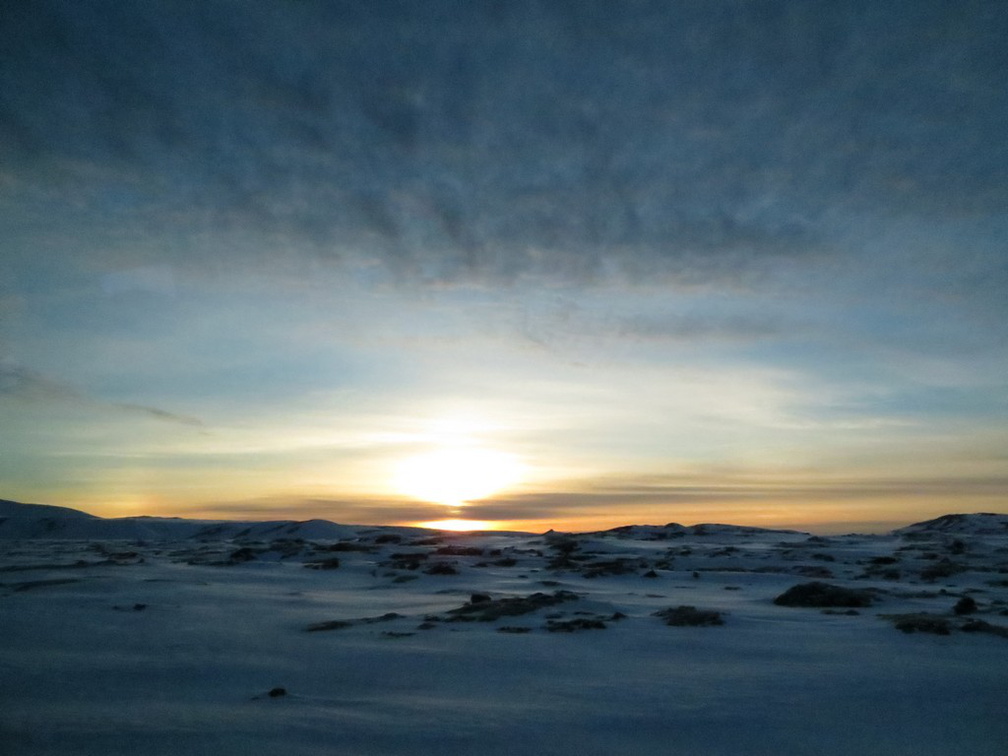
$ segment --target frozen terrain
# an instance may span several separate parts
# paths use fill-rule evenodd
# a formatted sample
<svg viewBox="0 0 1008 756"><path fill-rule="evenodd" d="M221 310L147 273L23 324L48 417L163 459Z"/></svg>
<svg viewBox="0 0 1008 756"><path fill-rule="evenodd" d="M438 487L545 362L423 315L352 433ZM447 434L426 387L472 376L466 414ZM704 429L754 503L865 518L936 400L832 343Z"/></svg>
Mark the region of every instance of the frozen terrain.
<svg viewBox="0 0 1008 756"><path fill-rule="evenodd" d="M69 509L0 503L0 754L841 754L1008 754L1008 515L953 515L881 536L823 536L720 525L635 526L592 534L451 534L405 528L350 527L326 522L212 523L156 518L102 519Z"/></svg>

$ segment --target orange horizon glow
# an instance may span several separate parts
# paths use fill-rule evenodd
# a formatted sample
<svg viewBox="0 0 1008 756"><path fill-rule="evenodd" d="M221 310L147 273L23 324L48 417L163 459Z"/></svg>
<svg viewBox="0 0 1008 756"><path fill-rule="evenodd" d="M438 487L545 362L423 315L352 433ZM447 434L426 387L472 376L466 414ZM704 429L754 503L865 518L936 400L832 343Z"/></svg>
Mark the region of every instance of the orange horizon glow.
<svg viewBox="0 0 1008 756"><path fill-rule="evenodd" d="M812 496L789 503L786 490L775 489L765 492L766 500L743 501L713 498L706 502L618 503L606 507L585 505L582 512L550 511L548 504L538 513L516 511L514 518L501 517L503 506L490 500L496 519L481 518L483 503L476 500L466 507L447 509L437 505L418 505L414 517L402 514L403 499L300 499L291 494L242 501L204 502L173 502L160 496L105 497L59 493L41 497L18 496L19 491L6 494L10 499L69 507L107 518L144 516L175 517L221 521L260 521L321 519L347 525L409 527L460 533L482 530L542 533L551 530L562 532L597 532L628 525L648 525L716 523L776 529L791 529L820 534L883 532L950 513L1004 512L1004 498L987 490L958 492L952 497L941 488L930 495L924 492L915 495L846 497L841 494ZM584 494L590 504L591 492Z"/></svg>
<svg viewBox="0 0 1008 756"><path fill-rule="evenodd" d="M458 532L490 531L497 530L510 530L508 521L491 521L456 519L445 519L443 520L410 523L406 525L413 527Z"/></svg>

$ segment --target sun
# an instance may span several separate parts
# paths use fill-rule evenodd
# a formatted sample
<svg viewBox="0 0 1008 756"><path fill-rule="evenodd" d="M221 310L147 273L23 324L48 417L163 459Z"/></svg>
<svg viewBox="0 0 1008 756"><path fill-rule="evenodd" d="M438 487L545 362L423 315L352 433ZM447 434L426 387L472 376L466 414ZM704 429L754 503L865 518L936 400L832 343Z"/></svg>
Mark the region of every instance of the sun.
<svg viewBox="0 0 1008 756"><path fill-rule="evenodd" d="M521 466L514 456L503 452L477 447L445 447L410 457L399 464L395 472L394 485L399 492L412 498L453 507L461 507L467 503L488 497L517 482L521 474Z"/></svg>
<svg viewBox="0 0 1008 756"><path fill-rule="evenodd" d="M461 533L498 530L501 524L497 521L466 520L464 519L445 519L443 520L431 521L415 523L415 526L429 529L451 531Z"/></svg>

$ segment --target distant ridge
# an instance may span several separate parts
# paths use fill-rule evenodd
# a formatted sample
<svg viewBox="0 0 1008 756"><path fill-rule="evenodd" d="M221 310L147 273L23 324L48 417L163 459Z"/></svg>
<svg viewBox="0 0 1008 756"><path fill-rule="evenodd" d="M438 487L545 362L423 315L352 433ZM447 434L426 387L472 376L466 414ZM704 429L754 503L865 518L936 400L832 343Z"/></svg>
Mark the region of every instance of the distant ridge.
<svg viewBox="0 0 1008 756"><path fill-rule="evenodd" d="M1001 535L1008 534L1008 514L986 513L974 513L970 514L947 514L934 519L913 524L897 530L893 533L904 535L911 534L939 533L968 535Z"/></svg>
<svg viewBox="0 0 1008 756"><path fill-rule="evenodd" d="M59 517L93 519L100 519L95 516L82 511L66 507L26 503L0 499L0 517Z"/></svg>
<svg viewBox="0 0 1008 756"><path fill-rule="evenodd" d="M204 520L169 517L138 516L121 518L104 518L67 507L24 503L0 499L0 539L188 540L276 539L281 538L338 539L353 537L361 527L339 524L324 519L257 521ZM798 534L804 531L709 523L686 526L674 522L663 525L628 525L581 535L610 535L650 540L658 540L685 535L719 535ZM893 535L954 534L959 535L1008 535L1008 514L974 513L970 514L948 514L931 520L915 523L893 531ZM377 530L408 531L416 528L394 526L370 526Z"/></svg>
<svg viewBox="0 0 1008 756"><path fill-rule="evenodd" d="M318 519L303 521L256 521L204 520L142 516L121 518L101 518L72 508L23 503L0 499L0 539L52 539L67 540L84 539L107 540L209 540L303 538L312 539L338 539L347 537L355 531L349 527Z"/></svg>
<svg viewBox="0 0 1008 756"><path fill-rule="evenodd" d="M605 534L612 534L640 539L653 540L663 540L670 537L689 535L701 536L730 534L737 535L780 534L799 534L805 532L795 530L767 528L716 523L703 523L690 526L685 526L678 523L669 523L663 526L647 525L630 525L620 526L601 532Z"/></svg>

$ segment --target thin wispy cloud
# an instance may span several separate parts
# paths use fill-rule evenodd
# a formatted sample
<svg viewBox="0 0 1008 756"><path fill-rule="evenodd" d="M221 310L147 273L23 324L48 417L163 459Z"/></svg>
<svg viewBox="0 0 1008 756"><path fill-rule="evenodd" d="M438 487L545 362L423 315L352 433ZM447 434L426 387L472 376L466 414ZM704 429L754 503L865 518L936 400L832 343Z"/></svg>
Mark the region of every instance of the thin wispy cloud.
<svg viewBox="0 0 1008 756"><path fill-rule="evenodd" d="M21 366L10 364L0 364L0 398L21 402L58 403L62 402L90 407L103 408L110 411L149 418L159 421L195 427L204 427L204 423L198 418L172 412L156 407L126 402L109 402L88 395L69 384L47 377L36 371Z"/></svg>

